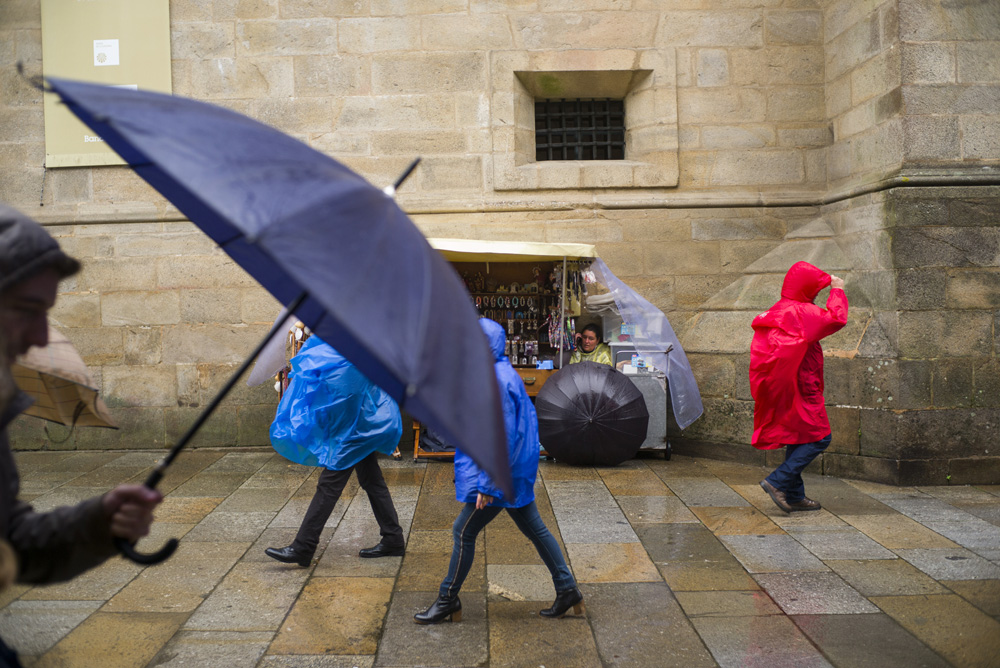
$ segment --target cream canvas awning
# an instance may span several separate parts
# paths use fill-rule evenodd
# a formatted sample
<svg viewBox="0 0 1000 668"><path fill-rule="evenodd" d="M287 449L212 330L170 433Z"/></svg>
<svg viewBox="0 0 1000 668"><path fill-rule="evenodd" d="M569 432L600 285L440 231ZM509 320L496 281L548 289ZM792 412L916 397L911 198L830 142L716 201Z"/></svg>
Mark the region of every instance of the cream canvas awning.
<svg viewBox="0 0 1000 668"><path fill-rule="evenodd" d="M428 242L450 262L511 262L554 261L566 259L594 258L598 257L595 246L587 244L475 240L451 238L429 238Z"/></svg>

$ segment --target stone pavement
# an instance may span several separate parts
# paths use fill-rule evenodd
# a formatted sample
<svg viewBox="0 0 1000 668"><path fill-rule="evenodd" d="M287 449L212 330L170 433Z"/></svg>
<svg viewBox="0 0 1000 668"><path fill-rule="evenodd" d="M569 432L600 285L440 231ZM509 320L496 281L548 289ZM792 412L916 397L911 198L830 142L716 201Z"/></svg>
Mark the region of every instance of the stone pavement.
<svg viewBox="0 0 1000 668"><path fill-rule="evenodd" d="M1000 666L1000 486L899 488L832 478L808 477L807 492L824 504L824 511L787 515L775 508L757 484L767 472L758 467L691 458L640 458L615 468L577 468L543 460L537 491L541 514L562 544L585 596L586 614L552 621L536 615L555 596L546 569L505 513L484 531L472 573L462 592L462 623L418 627L411 616L432 602L450 556L450 525L456 514L450 463L384 459L384 470L409 541L405 557L361 560L356 551L377 542L377 529L365 496L353 479L328 524L317 560L309 570L280 564L265 557L262 549L290 542L314 490L317 471L287 463L270 451L192 450L180 455L160 487L168 495L144 550L157 549L170 535L184 538L173 559L145 569L118 558L68 583L43 587L16 586L0 594L0 634L22 653L26 667L202 667L545 666L549 668L600 666ZM142 482L159 452L18 452L23 496L42 510L77 501L125 481Z"/></svg>

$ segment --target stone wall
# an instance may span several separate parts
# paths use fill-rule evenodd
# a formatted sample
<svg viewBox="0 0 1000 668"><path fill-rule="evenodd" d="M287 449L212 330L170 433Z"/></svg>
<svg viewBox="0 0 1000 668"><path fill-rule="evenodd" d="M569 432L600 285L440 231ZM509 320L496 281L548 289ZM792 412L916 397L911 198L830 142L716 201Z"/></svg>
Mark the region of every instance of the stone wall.
<svg viewBox="0 0 1000 668"><path fill-rule="evenodd" d="M747 376L751 318L777 300L781 276L801 258L846 277L852 306L848 327L826 342L828 399L835 439L816 470L894 482L1000 480L995 453L986 453L989 432L996 426L997 305L996 172L1000 162L1000 10L992 0L946 3L939 0L732 0L727 2L636 0L361 0L171 1L173 92L229 107L272 124L346 163L380 186L390 183L416 154L425 160L399 193L400 202L427 236L591 242L615 272L668 314L692 361L707 413L674 442L679 451L761 462L765 456L748 446L753 415ZM86 267L65 285L53 317L90 363L122 431L78 430L64 442L51 441L37 421L19 420L14 441L21 448L162 447L175 439L276 316L278 305L170 205L125 167L45 170L41 95L16 75L12 63L23 60L30 75L41 73L39 0L8 0L0 5L0 198L39 218ZM622 91L630 121L629 150L621 164L537 164L531 159L531 98L551 86L563 91ZM199 445L264 444L276 394L240 385L198 438Z"/></svg>

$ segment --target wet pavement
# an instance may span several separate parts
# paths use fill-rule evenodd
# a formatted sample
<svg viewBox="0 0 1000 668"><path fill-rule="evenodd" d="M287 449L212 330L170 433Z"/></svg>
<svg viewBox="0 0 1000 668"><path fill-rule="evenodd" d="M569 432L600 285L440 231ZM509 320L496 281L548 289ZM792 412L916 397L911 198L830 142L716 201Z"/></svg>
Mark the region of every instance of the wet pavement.
<svg viewBox="0 0 1000 668"><path fill-rule="evenodd" d="M586 612L551 621L536 614L555 597L549 575L530 545L504 513L481 536L474 566L462 592L462 622L418 627L411 616L431 604L451 553L451 524L460 507L454 499L450 462L383 459L384 471L409 542L403 558L359 559L356 552L377 542L379 533L366 498L353 478L326 527L317 558L307 570L271 561L262 550L290 543L316 486L317 471L288 463L269 451L193 450L180 455L159 488L167 494L151 536L138 547L151 552L172 536L183 537L176 555L161 565L143 568L118 558L68 583L42 587L17 586L0 593L0 635L19 650L26 666L100 668L156 666L367 668L385 666L503 667L672 666L1000 666L1000 486L903 488L807 475L807 493L824 504L824 510L788 515L777 509L758 485L766 469L695 458L640 458L614 468L579 468L543 460L536 489L541 515L562 545L585 598ZM124 481L141 482L159 454L147 452L18 452L23 497L43 510L92 496Z"/></svg>

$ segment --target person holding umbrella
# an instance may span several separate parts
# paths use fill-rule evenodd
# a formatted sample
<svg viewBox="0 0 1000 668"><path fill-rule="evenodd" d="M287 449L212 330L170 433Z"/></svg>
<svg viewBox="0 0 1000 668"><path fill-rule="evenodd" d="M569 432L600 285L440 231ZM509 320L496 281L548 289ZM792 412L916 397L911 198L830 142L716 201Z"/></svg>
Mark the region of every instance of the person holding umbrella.
<svg viewBox="0 0 1000 668"><path fill-rule="evenodd" d="M461 604L458 593L472 566L477 535L505 508L518 528L532 543L552 576L556 597L551 607L540 611L541 616L561 618L572 608L579 615L583 610L583 597L566 563L558 544L541 519L534 498L534 488L540 452L537 418L522 381L504 354L505 332L501 325L484 317L479 322L495 358L495 371L501 394L509 460L514 486L514 495L505 495L488 475L460 450L456 451L454 463L456 498L464 505L453 525L453 550L447 574L440 585L438 597L428 609L413 616L417 624L434 624L447 620L461 621Z"/></svg>
<svg viewBox="0 0 1000 668"><path fill-rule="evenodd" d="M308 567L318 546L321 533L353 471L357 472L359 483L367 494L381 533L381 540L376 546L360 550L359 556L363 558L403 556L405 541L391 497L378 463L378 453L391 454L396 447L402 432L401 414L395 402L382 390L371 382L337 351L313 333L291 361L291 381L280 402L270 432L272 445L279 454L296 463L323 467L315 493L293 542L282 548L268 547L265 555L282 562Z"/></svg>
<svg viewBox="0 0 1000 668"><path fill-rule="evenodd" d="M0 413L0 537L11 545L19 564L17 578L21 583L40 584L67 580L103 562L118 552L112 540L117 537L133 542L148 534L153 518L153 510L162 500L161 493L138 485L122 485L104 494L71 507L62 507L46 513L36 513L29 504L18 500L19 478L7 436L8 425L32 403L27 395L17 391ZM48 313L56 301L59 282L79 271L80 263L62 251L56 241L37 222L4 204L0 204L0 337L4 342L0 350L0 366L7 375L16 358L33 346L45 346L48 340ZM18 665L16 657L0 640L0 659L6 659L9 665Z"/></svg>

